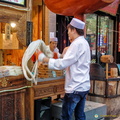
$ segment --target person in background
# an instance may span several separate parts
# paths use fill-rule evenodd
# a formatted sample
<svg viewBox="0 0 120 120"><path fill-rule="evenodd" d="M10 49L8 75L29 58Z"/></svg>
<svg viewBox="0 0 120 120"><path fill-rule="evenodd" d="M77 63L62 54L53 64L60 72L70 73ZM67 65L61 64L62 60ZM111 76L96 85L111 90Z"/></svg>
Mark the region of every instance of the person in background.
<svg viewBox="0 0 120 120"><path fill-rule="evenodd" d="M61 53L61 58L63 58L65 54L66 53L68 48L70 47L68 46L64 48L62 54ZM71 39L69 38L70 43L71 43Z"/></svg>
<svg viewBox="0 0 120 120"><path fill-rule="evenodd" d="M76 18L73 18L70 23L67 27L68 31L68 37L70 38L71 42L70 46L69 47L64 55L64 57L60 59L47 58L41 51L36 55L38 55L38 59L39 61L48 63L48 68L50 69L54 69L59 70L66 69L65 82L65 95L63 99L62 111L61 120L73 120L73 114L74 112L75 120L84 120L86 119L84 111L85 103L86 99L86 95L88 94L90 87L90 76L89 76L91 56L90 55L90 48L88 43L84 37L84 29L85 23L82 21Z"/></svg>
<svg viewBox="0 0 120 120"><path fill-rule="evenodd" d="M57 37L53 37L49 39L51 40L50 41L49 45L46 46L47 52L48 50L51 54L51 57L55 59L57 59L62 57L60 53L59 54L59 49L57 47L58 42L58 38ZM37 53L34 53L32 57L31 56L31 60L33 61L34 64L36 60L36 55L35 54ZM37 51L39 51L38 49Z"/></svg>
<svg viewBox="0 0 120 120"><path fill-rule="evenodd" d="M61 57L61 53L60 55L59 50L57 47L58 42L58 38L57 37L53 37L51 38L50 39L50 44L47 46L50 51L53 52L53 58L55 58L56 59Z"/></svg>

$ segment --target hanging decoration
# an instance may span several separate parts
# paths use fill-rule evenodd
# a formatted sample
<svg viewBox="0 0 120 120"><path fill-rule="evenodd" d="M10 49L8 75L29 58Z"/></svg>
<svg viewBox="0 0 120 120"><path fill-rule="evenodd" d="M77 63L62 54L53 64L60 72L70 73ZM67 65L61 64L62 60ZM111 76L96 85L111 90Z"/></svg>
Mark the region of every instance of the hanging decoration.
<svg viewBox="0 0 120 120"><path fill-rule="evenodd" d="M48 8L48 9L57 14L67 16L73 16L79 19L83 19L83 14L87 13L91 13L108 5L115 1L116 0L68 0L70 1L66 0L44 0L44 2Z"/></svg>
<svg viewBox="0 0 120 120"><path fill-rule="evenodd" d="M114 2L107 6L99 10L109 14L113 16L117 16L116 15L118 8L119 4L119 0L115 0Z"/></svg>

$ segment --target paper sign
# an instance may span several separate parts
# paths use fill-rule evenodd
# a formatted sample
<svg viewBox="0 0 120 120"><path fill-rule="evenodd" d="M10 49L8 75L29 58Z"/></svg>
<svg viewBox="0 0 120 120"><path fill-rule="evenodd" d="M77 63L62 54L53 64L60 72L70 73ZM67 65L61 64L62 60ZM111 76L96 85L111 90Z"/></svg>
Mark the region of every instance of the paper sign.
<svg viewBox="0 0 120 120"><path fill-rule="evenodd" d="M50 32L50 38L56 37L54 35L54 32Z"/></svg>

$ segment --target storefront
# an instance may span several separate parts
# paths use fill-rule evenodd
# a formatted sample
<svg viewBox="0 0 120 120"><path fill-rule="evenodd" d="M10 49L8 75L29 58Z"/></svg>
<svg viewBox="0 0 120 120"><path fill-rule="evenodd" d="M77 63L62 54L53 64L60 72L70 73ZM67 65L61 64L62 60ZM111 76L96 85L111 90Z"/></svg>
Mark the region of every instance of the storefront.
<svg viewBox="0 0 120 120"><path fill-rule="evenodd" d="M103 55L113 55L114 57L114 61L118 63L120 63L119 61L120 61L118 57L119 53L118 48L118 35L119 27L118 22L120 18L118 17L120 16L119 9L120 9L118 5L119 5L119 0L116 0L115 2L103 9L101 9L93 13L89 14L85 14L86 28L86 38L90 45L91 51L91 63L99 63L101 64L100 60L100 56ZM61 53L65 46L71 45L70 44L67 35L67 29L66 27L68 23L69 23L73 16L63 16L57 15L57 29L56 33L58 37L61 44L58 45L59 48Z"/></svg>
<svg viewBox="0 0 120 120"><path fill-rule="evenodd" d="M87 14L86 17L86 38L88 41L90 45L91 51L91 60L92 58L91 62L94 63L101 63L100 60L100 56L108 54L111 55L113 55L113 48L114 36L113 38L114 34L114 30L115 18L111 16L105 15L107 14L101 13L100 12L96 14L95 13L93 14Z"/></svg>
<svg viewBox="0 0 120 120"><path fill-rule="evenodd" d="M95 12L92 14L86 14L86 38L88 41L90 45L91 49L91 63L98 63L102 64L100 60L100 56L105 55L110 55L114 56L114 62L119 63L118 59L119 59L117 54L119 54L118 47L118 43L119 37L118 39L119 32L118 25L119 17L118 17L120 13L119 12L119 0L117 0L108 6Z"/></svg>
<svg viewBox="0 0 120 120"><path fill-rule="evenodd" d="M14 69L17 65L21 69L21 63L23 55L30 42L38 39L42 39L47 45L49 43L49 39L51 35L57 36L59 40L58 47L62 53L64 47L68 46L70 44L67 35L67 31L66 26L70 21L72 17L60 16L55 14L48 10L48 9L42 0L20 0L22 3L17 0L0 0L0 36L2 36L0 39L0 54L0 66L13 66ZM47 66L42 66L46 68L41 72L44 73L44 77L39 77L37 85L27 81L22 74L22 76L13 77L9 76L2 76L0 79L0 105L1 107L0 111L2 112L0 118L1 119L5 118L6 119L16 119L18 120L23 119L34 120L35 108L34 101L40 99L45 98L51 96L59 97L61 93L64 94L64 73L58 73L57 77L49 76L49 74ZM101 52L101 54L109 54L114 55L113 48L114 50L114 35L115 33L110 30L115 30L116 17L109 15L103 14L97 12L93 14L86 15L86 21L87 25L86 30L87 35L86 38L91 46L92 62L99 63L101 61L95 56L98 56L98 52ZM16 24L16 29L14 24L10 25L11 21L14 21ZM12 38L14 34L14 40Z"/></svg>
<svg viewBox="0 0 120 120"><path fill-rule="evenodd" d="M119 30L120 10L119 0L116 0L115 2L105 8L104 8L92 14L87 14L86 17L86 24L87 22L86 31L86 37L90 45L91 51L91 60L90 73L91 83L91 87L90 91L88 95L88 100L98 102L103 103L107 105L107 114L110 115L118 115L120 110L118 105L120 98L120 76L119 78L120 72L119 65L120 61L119 56L120 58L119 43L119 35L120 31ZM113 62L111 63L103 62L102 63L100 57L103 55L109 55L113 56ZM116 76L112 76L112 69L116 69ZM113 118L109 116L105 119L110 119ZM108 64L108 68L107 66ZM107 71L108 69L108 73Z"/></svg>
<svg viewBox="0 0 120 120"><path fill-rule="evenodd" d="M45 98L54 96L57 97L57 95L64 94L64 75L60 72L56 72L56 76L53 77L52 71L48 71L48 67L46 65L44 70L45 71L39 70L43 72L43 77L39 76L39 80L37 85L30 81L29 80L28 82L23 73L22 64L22 59L25 51L30 43L33 41L40 39L44 41L47 45L49 42L49 38L51 33L55 35L56 27L56 23L55 19L56 15L48 10L43 1L44 0L0 0L0 107L0 120L6 119L15 120L34 120L35 115L33 114L36 114L35 109L36 111L35 104L35 100L40 100ZM49 118L46 114L46 112L42 111L41 115L42 115ZM33 64L29 64L28 66L32 67ZM55 70L54 73L55 75Z"/></svg>

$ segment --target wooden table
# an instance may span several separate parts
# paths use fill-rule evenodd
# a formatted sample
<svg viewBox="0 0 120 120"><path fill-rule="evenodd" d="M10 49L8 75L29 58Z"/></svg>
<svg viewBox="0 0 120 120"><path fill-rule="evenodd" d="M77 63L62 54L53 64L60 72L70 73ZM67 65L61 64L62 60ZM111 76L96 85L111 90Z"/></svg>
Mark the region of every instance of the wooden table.
<svg viewBox="0 0 120 120"><path fill-rule="evenodd" d="M57 95L64 94L64 77L58 77L56 78L40 79L38 79L38 83L37 85L33 85L32 87L27 89L26 92L26 120L34 120L34 101L41 98L50 97Z"/></svg>

